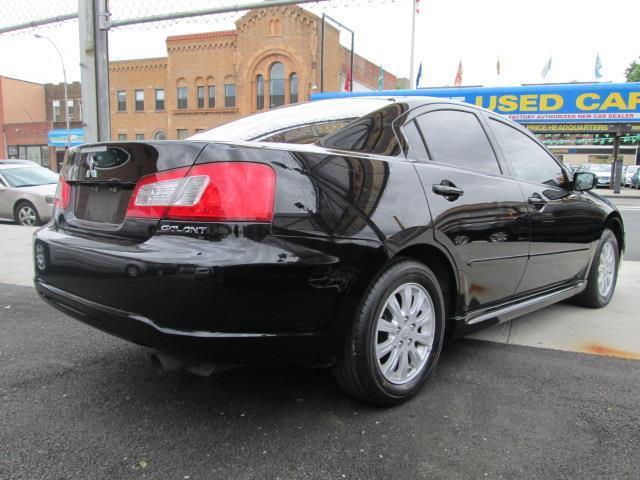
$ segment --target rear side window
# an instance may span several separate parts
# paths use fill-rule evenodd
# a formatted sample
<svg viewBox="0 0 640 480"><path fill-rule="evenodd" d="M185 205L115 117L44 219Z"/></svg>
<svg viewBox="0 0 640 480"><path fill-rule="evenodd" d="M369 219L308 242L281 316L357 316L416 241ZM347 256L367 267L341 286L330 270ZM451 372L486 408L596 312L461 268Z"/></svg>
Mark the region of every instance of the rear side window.
<svg viewBox="0 0 640 480"><path fill-rule="evenodd" d="M491 128L494 132L500 148L507 160L513 167L515 177L519 179L552 186L565 186L566 181L561 167L539 144L523 133L514 128L499 121L490 119Z"/></svg>
<svg viewBox="0 0 640 480"><path fill-rule="evenodd" d="M487 137L477 117L473 113L455 110L439 110L430 112L418 117L416 121L428 148L431 158L437 162L492 174L501 174L495 155Z"/></svg>

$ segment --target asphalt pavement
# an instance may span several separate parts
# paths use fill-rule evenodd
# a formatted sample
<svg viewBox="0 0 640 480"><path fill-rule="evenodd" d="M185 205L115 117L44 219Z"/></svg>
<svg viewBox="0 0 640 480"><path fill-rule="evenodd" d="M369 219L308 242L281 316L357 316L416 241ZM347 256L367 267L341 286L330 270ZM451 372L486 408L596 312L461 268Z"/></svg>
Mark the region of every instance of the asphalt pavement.
<svg viewBox="0 0 640 480"><path fill-rule="evenodd" d="M412 401L391 409L372 408L349 398L339 390L328 371L291 368L235 369L205 379L181 372L158 376L148 360L149 350L99 332L61 314L38 299L30 283L30 229L7 225L0 228L4 254L0 282L0 480L72 479L406 479L640 479L640 361L623 358L640 349L633 306L639 273L640 200L615 198L625 220L628 247L615 299L604 311L583 309L562 303L484 332L486 341L466 339L448 345L432 378ZM593 351L580 347L589 332L602 332L593 339L614 349ZM590 351L593 355L554 349Z"/></svg>
<svg viewBox="0 0 640 480"><path fill-rule="evenodd" d="M41 302L30 287L2 285L0 308L0 479L306 479L310 478L539 479L637 479L640 454L640 362L573 353L466 340L453 343L445 351L434 376L414 400L393 409L370 408L343 395L326 370L284 369L237 369L204 379L183 372L158 376L147 360L148 350L111 337L68 318Z"/></svg>

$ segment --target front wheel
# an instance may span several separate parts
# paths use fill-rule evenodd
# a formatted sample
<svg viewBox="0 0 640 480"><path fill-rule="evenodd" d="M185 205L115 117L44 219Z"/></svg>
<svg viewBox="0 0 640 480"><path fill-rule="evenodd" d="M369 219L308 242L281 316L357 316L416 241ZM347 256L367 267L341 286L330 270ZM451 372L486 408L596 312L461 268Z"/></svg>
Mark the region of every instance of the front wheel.
<svg viewBox="0 0 640 480"><path fill-rule="evenodd" d="M619 248L616 236L610 229L605 229L599 243L594 256L587 280L587 286L584 291L574 297L574 302L580 305L592 308L601 308L607 305L610 301L614 293L617 280L619 261Z"/></svg>
<svg viewBox="0 0 640 480"><path fill-rule="evenodd" d="M40 218L38 214L37 210L34 205L27 201L22 201L16 206L15 211L15 221L19 224L25 226L37 226L41 224Z"/></svg>
<svg viewBox="0 0 640 480"><path fill-rule="evenodd" d="M440 354L444 336L445 314L443 296L438 282L432 271L424 265L413 260L403 259L392 264L375 279L365 295L345 343L345 348L333 371L338 384L351 395L366 402L382 406L394 405L405 401L417 392L433 370Z"/></svg>

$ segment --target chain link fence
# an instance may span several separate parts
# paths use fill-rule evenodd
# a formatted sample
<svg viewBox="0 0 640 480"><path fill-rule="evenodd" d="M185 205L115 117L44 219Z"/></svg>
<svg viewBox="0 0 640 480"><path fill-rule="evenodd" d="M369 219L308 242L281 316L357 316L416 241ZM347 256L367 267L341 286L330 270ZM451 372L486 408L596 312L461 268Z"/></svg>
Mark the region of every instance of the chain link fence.
<svg viewBox="0 0 640 480"><path fill-rule="evenodd" d="M107 20L114 24L109 28L156 30L183 23L203 23L217 25L229 25L247 11L236 7L246 5L247 1L237 0L111 0L108 2L109 16ZM33 30L43 25L55 25L77 18L78 0L0 0L0 33L17 35L33 33ZM339 7L366 8L375 8L383 4L407 5L411 0L319 0L304 3L304 7L319 15L327 9ZM197 14L211 9L229 10L221 13ZM251 2L265 8L270 6L268 0L262 5L260 1ZM149 17L165 17L154 21L149 21Z"/></svg>

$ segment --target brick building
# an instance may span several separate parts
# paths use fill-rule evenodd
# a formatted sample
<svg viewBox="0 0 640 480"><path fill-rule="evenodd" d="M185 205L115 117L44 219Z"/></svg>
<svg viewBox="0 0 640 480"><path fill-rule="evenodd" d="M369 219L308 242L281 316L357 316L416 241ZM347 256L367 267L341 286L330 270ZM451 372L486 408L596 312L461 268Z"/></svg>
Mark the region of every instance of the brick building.
<svg viewBox="0 0 640 480"><path fill-rule="evenodd" d="M49 153L47 145L47 135L52 123L46 120L44 85L8 77L0 76L0 158L22 158L32 160L45 166L49 166Z"/></svg>
<svg viewBox="0 0 640 480"><path fill-rule="evenodd" d="M320 40L321 18L297 6L286 6L251 11L237 20L235 30L173 36L166 39L167 57L110 62L111 138L120 140L182 138L261 110L308 100L312 91L320 85ZM331 91L342 90L349 68L349 52L339 44L339 30L326 23L324 49L324 90ZM357 55L354 60L353 82L359 89L377 89L379 66ZM397 80L394 75L384 71L383 89L395 89Z"/></svg>

